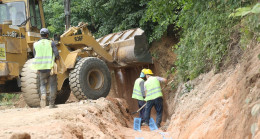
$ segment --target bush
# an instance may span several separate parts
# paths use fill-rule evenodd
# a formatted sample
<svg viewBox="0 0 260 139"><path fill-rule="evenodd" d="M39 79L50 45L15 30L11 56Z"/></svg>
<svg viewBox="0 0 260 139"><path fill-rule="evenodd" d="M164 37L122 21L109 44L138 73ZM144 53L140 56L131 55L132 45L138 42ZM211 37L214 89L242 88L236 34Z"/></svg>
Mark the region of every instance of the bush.
<svg viewBox="0 0 260 139"><path fill-rule="evenodd" d="M200 74L214 68L217 72L224 57L227 53L227 47L229 43L230 39L230 35L233 30L233 26L239 23L240 19L227 17L237 8L244 5L249 5L253 3L253 1L242 2L242 0L218 1L213 1L209 0L203 1L194 0L196 1L189 2L187 7L183 9L180 13L180 18L177 23L177 24L182 30L180 41L175 47L177 48L177 59L176 63L178 71L178 75L181 79L185 81L193 79Z"/></svg>

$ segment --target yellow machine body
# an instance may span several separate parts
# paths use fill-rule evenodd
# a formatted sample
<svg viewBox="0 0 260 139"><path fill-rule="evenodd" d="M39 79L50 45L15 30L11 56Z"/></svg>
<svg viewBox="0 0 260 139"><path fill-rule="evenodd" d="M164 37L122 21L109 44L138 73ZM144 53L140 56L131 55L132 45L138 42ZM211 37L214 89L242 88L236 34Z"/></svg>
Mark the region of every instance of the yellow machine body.
<svg viewBox="0 0 260 139"><path fill-rule="evenodd" d="M42 0L37 1L31 0L1 0L0 3L0 84L5 84L6 81L18 78L24 63L33 56L27 53L32 53L33 43L41 38L39 32L40 28L45 27L44 16L42 6ZM23 22L30 17L35 16L40 19L33 18L33 19L27 21L26 25L19 25ZM28 7L32 9L36 7L39 11L30 11ZM33 21L38 20L38 23Z"/></svg>
<svg viewBox="0 0 260 139"><path fill-rule="evenodd" d="M58 90L61 90L64 82L69 76L69 71L74 68L78 58L91 57L97 57L105 61L109 68L122 68L130 66L135 66L139 64L152 63L150 55L148 51L148 45L145 38L144 31L138 28L117 33L110 34L96 40L91 34L87 28L87 23L80 23L78 26L69 28L65 33L60 36L60 40L57 41L57 46L60 55L64 61L67 70L63 74L58 74ZM33 58L33 43L40 39L40 35L39 30L45 26L42 4L42 0L0 0L0 84L4 84L9 80L17 79L19 82L19 76L24 65L27 60Z"/></svg>

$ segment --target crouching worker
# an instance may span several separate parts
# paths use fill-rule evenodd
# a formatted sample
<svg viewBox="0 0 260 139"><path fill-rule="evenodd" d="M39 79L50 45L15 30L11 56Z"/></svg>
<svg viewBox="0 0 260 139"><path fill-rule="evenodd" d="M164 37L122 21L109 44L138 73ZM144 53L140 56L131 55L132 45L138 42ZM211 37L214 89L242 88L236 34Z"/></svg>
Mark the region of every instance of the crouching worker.
<svg viewBox="0 0 260 139"><path fill-rule="evenodd" d="M50 74L52 68L54 64L55 59L59 59L59 54L56 46L55 43L48 39L49 33L48 29L44 28L43 27L40 31L41 39L37 42L34 43L34 51L33 49L34 55L34 60L32 64L32 68L36 70L38 70L38 72L40 79L40 87L41 97L40 106L45 108L46 104L47 82L49 83L50 90L49 104L49 108L56 108L55 103L56 94L57 90L57 77L55 74L51 75Z"/></svg>
<svg viewBox="0 0 260 139"><path fill-rule="evenodd" d="M147 103L146 107L145 108L145 123L142 125L149 125L150 115L152 107L154 106L157 114L156 117L156 124L159 129L162 120L163 108L163 96L160 84L160 82L167 82L167 79L160 77L156 76L152 76L153 74L151 70L149 69L148 68L145 72L147 80L145 81L144 86L146 95L145 100Z"/></svg>
<svg viewBox="0 0 260 139"><path fill-rule="evenodd" d="M138 105L140 109L145 103L144 99L145 95L144 88L144 82L146 79L144 72L144 70L145 70L147 69L143 69L140 74L140 77L135 80L133 91L132 98L133 98L138 100ZM144 108L140 110L139 117L141 118L141 122L142 124L145 120L144 113L145 115L145 108Z"/></svg>

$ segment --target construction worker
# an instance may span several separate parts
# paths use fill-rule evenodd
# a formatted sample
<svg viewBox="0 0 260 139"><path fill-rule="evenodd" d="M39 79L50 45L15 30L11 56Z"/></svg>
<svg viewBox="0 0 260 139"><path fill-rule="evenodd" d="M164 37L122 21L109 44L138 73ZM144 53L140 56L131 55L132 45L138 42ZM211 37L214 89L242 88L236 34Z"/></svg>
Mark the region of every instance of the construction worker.
<svg viewBox="0 0 260 139"><path fill-rule="evenodd" d="M156 119L156 124L159 129L162 120L163 108L163 96L160 84L160 82L162 82L166 83L168 79L156 76L152 76L153 74L152 70L148 69L145 72L147 80L146 80L144 84L145 92L146 96L145 97L146 104L147 102L145 109L145 123L142 125L149 125L150 115L152 107L154 106L157 114Z"/></svg>
<svg viewBox="0 0 260 139"><path fill-rule="evenodd" d="M144 82L146 79L144 72L147 69L143 69L140 74L139 78L136 79L135 82L133 90L132 98L137 99L138 101L138 107L141 108L145 103L144 99L145 95L144 88ZM140 110L139 117L141 118L141 122L142 124L145 120L144 113L145 115L145 108L144 108Z"/></svg>
<svg viewBox="0 0 260 139"><path fill-rule="evenodd" d="M33 52L35 57L33 62L32 65L33 69L38 70L38 72L40 80L40 85L41 99L40 104L41 108L46 106L47 81L49 84L49 89L50 93L49 100L49 108L56 108L55 103L56 94L57 90L57 78L55 74L51 75L50 74L52 68L54 64L55 59L59 59L59 54L56 46L54 42L48 39L49 35L49 32L47 28L42 28L40 31L41 39L38 41L34 43L33 48L34 46Z"/></svg>

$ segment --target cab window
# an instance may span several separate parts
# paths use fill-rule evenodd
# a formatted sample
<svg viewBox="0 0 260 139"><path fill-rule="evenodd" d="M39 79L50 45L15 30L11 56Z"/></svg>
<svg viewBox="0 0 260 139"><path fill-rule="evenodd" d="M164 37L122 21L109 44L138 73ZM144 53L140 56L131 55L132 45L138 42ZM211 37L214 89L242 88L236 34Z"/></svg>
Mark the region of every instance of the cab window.
<svg viewBox="0 0 260 139"><path fill-rule="evenodd" d="M0 24L4 24L2 23L6 21L11 21L12 23L12 25L19 25L26 20L25 5L25 3L23 2L8 2L10 3L0 4Z"/></svg>
<svg viewBox="0 0 260 139"><path fill-rule="evenodd" d="M30 2L30 10L31 22L31 26L36 27L39 29L40 29L42 28L41 19L39 7L39 5L38 1L32 0L28 1Z"/></svg>

